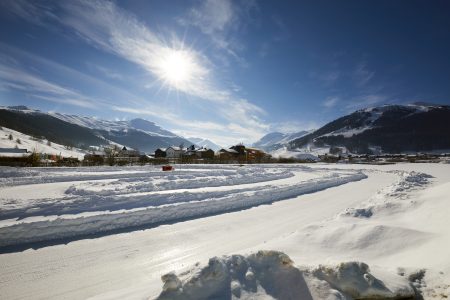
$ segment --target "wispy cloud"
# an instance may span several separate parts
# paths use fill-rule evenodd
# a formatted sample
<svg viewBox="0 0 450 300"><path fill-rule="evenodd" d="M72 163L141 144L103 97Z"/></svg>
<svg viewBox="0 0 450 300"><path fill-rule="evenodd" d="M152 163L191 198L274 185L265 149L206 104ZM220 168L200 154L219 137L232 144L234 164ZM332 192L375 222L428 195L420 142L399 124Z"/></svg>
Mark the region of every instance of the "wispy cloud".
<svg viewBox="0 0 450 300"><path fill-rule="evenodd" d="M337 105L339 101L339 97L328 97L322 104L323 106L327 108L331 108Z"/></svg>
<svg viewBox="0 0 450 300"><path fill-rule="evenodd" d="M315 71L309 73L309 77L313 79L319 80L321 82L326 86L329 87L336 83L341 77L342 75L341 71L335 70L331 70L329 71L319 72Z"/></svg>
<svg viewBox="0 0 450 300"><path fill-rule="evenodd" d="M188 25L196 27L203 33L210 38L215 47L224 51L245 66L246 61L237 53L246 47L235 37L235 33L245 31L245 27L253 20L252 16L254 12L259 10L258 6L256 1L250 0L241 2L237 2L230 0L208 0L200 2L199 5L192 8L188 11L187 15L179 19L179 22L184 25Z"/></svg>
<svg viewBox="0 0 450 300"><path fill-rule="evenodd" d="M63 104L68 104L88 108L93 108L94 106L93 100L79 92L74 90L49 81L20 68L19 66L8 66L0 63L0 77L1 81L0 85L3 90L12 90L21 91L30 96L35 98ZM94 101L98 103L98 100Z"/></svg>
<svg viewBox="0 0 450 300"><path fill-rule="evenodd" d="M116 80L124 80L125 78L125 76L121 73L119 72L103 66L101 66L97 64L89 62L86 63L86 64L88 68L108 78Z"/></svg>
<svg viewBox="0 0 450 300"><path fill-rule="evenodd" d="M362 87L368 84L370 80L374 77L375 73L375 72L368 69L367 64L366 62L360 62L356 67L353 73L353 77L357 86Z"/></svg>

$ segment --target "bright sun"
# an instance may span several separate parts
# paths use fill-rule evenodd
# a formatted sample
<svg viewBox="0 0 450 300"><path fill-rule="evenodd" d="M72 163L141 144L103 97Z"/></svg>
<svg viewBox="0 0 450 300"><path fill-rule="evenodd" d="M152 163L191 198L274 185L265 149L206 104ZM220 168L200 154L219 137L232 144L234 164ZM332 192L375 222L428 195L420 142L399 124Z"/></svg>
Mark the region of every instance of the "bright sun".
<svg viewBox="0 0 450 300"><path fill-rule="evenodd" d="M192 60L189 54L182 50L170 50L167 54L162 60L160 64L161 75L162 79L172 85L176 86L187 83L192 77L193 69L194 65Z"/></svg>

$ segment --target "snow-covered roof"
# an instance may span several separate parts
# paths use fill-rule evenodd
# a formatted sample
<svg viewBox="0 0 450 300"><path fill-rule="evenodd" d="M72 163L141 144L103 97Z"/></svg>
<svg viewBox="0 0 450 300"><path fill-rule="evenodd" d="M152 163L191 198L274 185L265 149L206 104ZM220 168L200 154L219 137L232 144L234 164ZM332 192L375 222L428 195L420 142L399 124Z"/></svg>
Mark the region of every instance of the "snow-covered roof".
<svg viewBox="0 0 450 300"><path fill-rule="evenodd" d="M222 149L218 151L220 152L224 152L233 153L237 153L235 154L239 153L239 152L233 149L229 148L230 149Z"/></svg>
<svg viewBox="0 0 450 300"><path fill-rule="evenodd" d="M166 151L170 149L172 149L176 151L180 151L185 150L179 147L173 146L171 146L167 148Z"/></svg>

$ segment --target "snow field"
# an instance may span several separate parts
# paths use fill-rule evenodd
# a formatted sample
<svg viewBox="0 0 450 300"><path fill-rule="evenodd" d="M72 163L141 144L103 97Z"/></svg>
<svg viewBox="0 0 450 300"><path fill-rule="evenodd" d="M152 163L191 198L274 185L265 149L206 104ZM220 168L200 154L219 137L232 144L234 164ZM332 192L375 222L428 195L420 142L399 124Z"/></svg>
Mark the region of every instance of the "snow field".
<svg viewBox="0 0 450 300"><path fill-rule="evenodd" d="M125 222L127 212L132 219L142 220L147 216L135 215L149 210L170 208L174 214L183 215L191 210L176 210L178 206L197 204L204 211L212 209L214 202L233 206L238 198L250 203L259 199L281 199L278 192L282 190L288 201L275 201L269 206L258 202L250 209L225 210L208 217L191 217L187 220L146 229L118 234L105 232L104 236L18 252L0 254L0 289L6 299L150 299L167 296L199 296L217 293L229 299L267 299L289 299L289 291L295 290L306 299L354 299L408 297L417 291L426 299L444 299L450 295L450 262L447 251L450 246L449 219L450 164L403 164L379 166L363 165L314 164L309 165L213 166L178 166L176 172L168 174L151 167L101 168L80 168L2 169L1 173L15 175L4 179L0 191L2 220L0 226L14 231L15 225L21 225L23 231L33 230L25 224L42 224L43 238L53 230L64 232L71 227L82 229L84 225L76 224L85 218L87 230L97 221L107 227L112 220L94 219L103 215L124 215L120 223ZM368 178L296 196L289 188L301 193L305 183L317 187L318 182L338 183L360 174ZM237 181L243 169L249 172L241 177L253 177L252 172L265 175L253 181ZM207 186L195 187L196 180L206 180ZM191 200L183 202L183 193ZM57 204L65 199L68 206ZM272 180L261 180L265 177L274 176Z"/></svg>

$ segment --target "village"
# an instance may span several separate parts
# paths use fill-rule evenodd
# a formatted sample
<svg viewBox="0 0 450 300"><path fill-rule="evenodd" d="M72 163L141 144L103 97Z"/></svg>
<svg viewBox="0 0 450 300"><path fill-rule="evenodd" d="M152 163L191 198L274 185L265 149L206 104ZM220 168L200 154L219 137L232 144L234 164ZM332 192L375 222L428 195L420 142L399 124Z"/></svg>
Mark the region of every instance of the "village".
<svg viewBox="0 0 450 300"><path fill-rule="evenodd" d="M11 166L84 166L107 165L132 165L180 163L264 163L273 162L272 156L257 148L247 147L242 144L238 144L229 148L223 148L217 151L204 147L200 147L193 145L186 147L182 145L156 149L154 153L144 153L134 149L116 145L101 147L91 147L91 150L87 151L82 159L75 157L69 157L62 154L51 154L23 148L0 148L0 165Z"/></svg>
<svg viewBox="0 0 450 300"><path fill-rule="evenodd" d="M322 155L318 155L316 159L309 158L275 157L258 148L248 147L242 144L238 144L233 146L215 151L209 148L192 145L186 148L182 145L156 149L154 153L145 153L123 146L113 145L102 147L93 147L85 153L83 157L76 157L59 154L40 152L23 148L0 148L0 165L5 166L84 166L117 165L122 166L126 165L165 164L243 164L266 163L314 163L318 162L335 163L387 164L406 162L435 162L446 161L450 159L450 153L376 154L355 154L340 152L327 153Z"/></svg>

